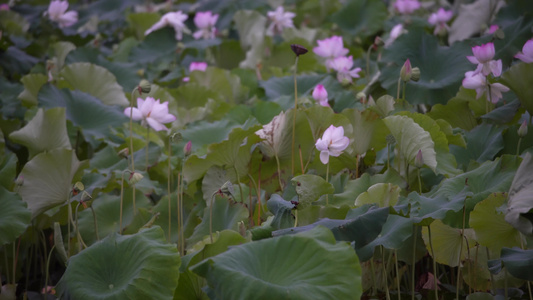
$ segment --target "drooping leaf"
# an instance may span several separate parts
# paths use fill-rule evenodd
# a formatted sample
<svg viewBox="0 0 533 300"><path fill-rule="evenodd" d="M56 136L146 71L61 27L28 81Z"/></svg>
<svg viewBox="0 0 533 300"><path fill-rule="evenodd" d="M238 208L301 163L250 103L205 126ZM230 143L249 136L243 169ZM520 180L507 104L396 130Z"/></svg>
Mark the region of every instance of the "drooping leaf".
<svg viewBox="0 0 533 300"><path fill-rule="evenodd" d="M361 273L357 257L351 248L346 243L337 243L329 230L321 226L311 231L302 234L283 236L277 238L258 241L235 247L223 253L208 259L192 267L192 271L207 279L210 288L220 297L226 299L264 299L268 298L285 299L304 299L330 297L339 298L359 298L362 292L360 277ZM337 276L329 276L333 271ZM350 278L347 281L341 278Z"/></svg>
<svg viewBox="0 0 533 300"><path fill-rule="evenodd" d="M390 116L383 119L383 120L395 138L398 149L401 153L402 158L406 159L410 165L414 165L415 158L419 150L422 152L424 163L426 165L435 171L437 164L435 148L435 144L431 138L431 135L412 119L406 116Z"/></svg>
<svg viewBox="0 0 533 300"><path fill-rule="evenodd" d="M322 177L315 175L305 174L294 177L291 181L295 186L296 192L298 195L298 209L302 209L306 207L312 203L318 200L322 195L331 194L334 192L334 188L330 183L325 181Z"/></svg>
<svg viewBox="0 0 533 300"><path fill-rule="evenodd" d="M82 300L87 299L171 299L178 283L179 274L180 258L175 245L167 244L162 230L157 226L132 235L122 236L115 233L88 248L71 258L64 274L57 286L60 295Z"/></svg>
<svg viewBox="0 0 533 300"><path fill-rule="evenodd" d="M531 154L527 153L524 158L517 171L512 182L509 192L507 208L505 215L505 220L515 228L524 234L529 235L533 234L533 230L532 213L533 205L532 201L533 197L533 175L531 171L533 167L533 159Z"/></svg>
<svg viewBox="0 0 533 300"><path fill-rule="evenodd" d="M293 226L294 224L294 218L291 211L295 208L295 205L290 202L285 200L277 194L273 194L267 202L267 207L270 212L274 214L274 218L271 223L271 226L275 229L281 229Z"/></svg>
<svg viewBox="0 0 533 300"><path fill-rule="evenodd" d="M59 87L68 87L85 92L99 99L106 105L116 105L125 106L129 105L129 101L125 96L122 87L118 84L115 76L105 68L89 63L74 63L64 67L60 72L61 79L58 83Z"/></svg>
<svg viewBox="0 0 533 300"><path fill-rule="evenodd" d="M385 207L392 206L396 205L401 190L399 186L388 183L378 183L373 185L365 192L359 195L355 200L355 206L361 206L365 204L376 204L380 207Z"/></svg>
<svg viewBox="0 0 533 300"><path fill-rule="evenodd" d="M42 109L39 109L33 119L24 127L17 131L11 133L10 138L14 141L27 147L31 157L32 157L39 153L56 149L71 149L70 141L67 133L65 113L65 109L60 107L46 110Z"/></svg>
<svg viewBox="0 0 533 300"><path fill-rule="evenodd" d="M31 213L18 195L7 190L0 185L0 245L4 245L12 242L24 232L31 222Z"/></svg>
<svg viewBox="0 0 533 300"><path fill-rule="evenodd" d="M478 243L489 248L493 253L499 253L502 247L509 247L520 246L520 242L521 238L520 233L507 222L505 220L504 212L499 208L504 204L507 199L506 195L502 193L492 194L486 199L478 203L470 214L470 227L474 229Z"/></svg>
<svg viewBox="0 0 533 300"><path fill-rule="evenodd" d="M38 154L24 166L21 175L24 179L24 184L19 188L19 193L24 201L28 204L28 208L32 213L32 219L47 210L58 205L66 203L69 199L69 195L72 188L72 180L80 164L73 150L63 149L56 149L50 151Z"/></svg>

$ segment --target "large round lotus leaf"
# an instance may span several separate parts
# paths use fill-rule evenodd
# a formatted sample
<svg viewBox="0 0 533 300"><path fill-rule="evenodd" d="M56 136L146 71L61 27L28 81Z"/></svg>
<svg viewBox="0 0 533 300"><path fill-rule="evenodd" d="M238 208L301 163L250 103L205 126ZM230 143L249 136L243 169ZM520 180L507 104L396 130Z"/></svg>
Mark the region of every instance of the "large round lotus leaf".
<svg viewBox="0 0 533 300"><path fill-rule="evenodd" d="M291 181L295 187L296 192L298 196L299 203L297 208L302 209L308 206L313 202L317 201L322 195L332 194L335 191L333 185L321 177L316 175L310 174L305 174L294 177Z"/></svg>
<svg viewBox="0 0 533 300"><path fill-rule="evenodd" d="M222 299L359 299L362 293L361 280L361 270L358 259L353 250L347 243L336 243L333 235L329 229L319 226L312 230L301 234L283 236L275 238L257 241L232 248L225 252L216 256L205 260L191 268L192 271L207 279L208 284L217 298Z"/></svg>
<svg viewBox="0 0 533 300"><path fill-rule="evenodd" d="M396 146L401 155L402 159L406 159L410 165L414 165L414 162L419 150L422 152L423 159L423 163L435 171L437 164L435 148L435 144L431 137L430 133L425 130L412 119L406 116L395 116L397 115L387 117L383 120L396 140Z"/></svg>
<svg viewBox="0 0 533 300"><path fill-rule="evenodd" d="M3 187L0 186L0 246L12 242L24 232L31 222L31 212L26 207L25 203L21 201L20 196L7 190Z"/></svg>
<svg viewBox="0 0 533 300"><path fill-rule="evenodd" d="M68 87L88 93L101 100L104 104L111 105L117 105L126 106L130 103L125 96L122 88L117 82L116 78L111 72L104 68L90 63L73 63L63 68L60 72L61 80L58 85L61 87Z"/></svg>
<svg viewBox="0 0 533 300"><path fill-rule="evenodd" d="M365 204L376 204L380 207L384 207L393 206L397 203L401 189L399 186L389 183L378 183L373 185L365 192L361 194L356 198L354 206L361 206Z"/></svg>
<svg viewBox="0 0 533 300"><path fill-rule="evenodd" d="M345 135L353 141L349 146L350 148L354 149L355 154L364 154L368 150L373 147L380 149L385 146L384 139L381 138L381 133L386 129L378 114L370 110L366 110L362 111L350 108L342 111L342 114L348 118L352 125L352 131L349 133L345 132Z"/></svg>
<svg viewBox="0 0 533 300"><path fill-rule="evenodd" d="M15 142L23 145L27 147L31 156L44 151L60 148L71 149L70 141L67 133L65 112L65 108L59 107L47 110L39 109L31 121L22 128L10 134L10 138Z"/></svg>
<svg viewBox="0 0 533 300"><path fill-rule="evenodd" d="M175 245L166 243L163 231L160 227L153 227L132 235L121 236L115 233L70 258L66 271L57 286L58 291L61 296L79 300L90 299L171 299L177 286L179 277L180 258Z"/></svg>
<svg viewBox="0 0 533 300"><path fill-rule="evenodd" d="M47 152L41 153L37 155L25 165L20 175L24 181L18 192L27 204L32 213L32 219L41 213L53 207L64 203L68 200L70 191L72 187L72 180L80 164L73 150L61 149L58 149Z"/></svg>
<svg viewBox="0 0 533 300"><path fill-rule="evenodd" d="M504 193L493 193L486 199L478 203L470 214L470 225L474 230L476 234L476 239L478 243L489 248L489 249L495 253L499 253L502 247L507 247L520 246L521 237L520 232L507 222L506 222L503 209L499 209L507 201L507 195Z"/></svg>
<svg viewBox="0 0 533 300"><path fill-rule="evenodd" d="M533 156L528 152L519 167L514 178L509 192L509 196L506 215L505 216L505 220L522 233L529 235L533 234L532 210L533 206L532 202L533 196L533 175L531 171L533 167Z"/></svg>
<svg viewBox="0 0 533 300"><path fill-rule="evenodd" d="M472 53L470 46L467 42L456 42L450 47L440 45L437 37L426 32L422 27L407 27L408 33L401 36L388 48L384 50L381 63L382 69L380 81L389 94L397 95L397 84L401 68L406 60L410 60L412 66L420 68L421 74L419 82L407 82L406 93L406 100L411 104L420 103L433 105L439 103L443 104L456 94L466 71L472 70L476 67L465 58Z"/></svg>
<svg viewBox="0 0 533 300"><path fill-rule="evenodd" d="M338 12L331 16L331 20L343 30L348 32L351 35L355 35L370 36L383 29L383 26L388 14L387 8L381 0L351 0L344 3L344 5Z"/></svg>
<svg viewBox="0 0 533 300"><path fill-rule="evenodd" d="M453 228L443 223L439 220L436 220L430 225L433 250L435 256L434 259L439 263L454 267L460 265L459 258L463 261L469 252L468 249L475 246L474 232L473 229L465 229L464 234L461 234L462 229ZM429 238L428 226L424 226L422 229L422 236L429 252L432 253L431 250ZM466 242L464 239L466 236Z"/></svg>

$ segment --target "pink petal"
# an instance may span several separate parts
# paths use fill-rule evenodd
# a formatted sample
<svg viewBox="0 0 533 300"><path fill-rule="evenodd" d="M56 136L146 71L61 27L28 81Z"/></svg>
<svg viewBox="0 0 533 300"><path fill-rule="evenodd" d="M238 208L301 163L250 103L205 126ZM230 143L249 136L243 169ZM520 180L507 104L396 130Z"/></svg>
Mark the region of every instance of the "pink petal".
<svg viewBox="0 0 533 300"><path fill-rule="evenodd" d="M329 152L327 151L321 151L320 154L320 159L323 164L327 164L329 161Z"/></svg>
<svg viewBox="0 0 533 300"><path fill-rule="evenodd" d="M160 123L156 120L152 118L147 118L146 120L147 122L154 130L159 131L164 130L168 130L168 128L162 124Z"/></svg>
<svg viewBox="0 0 533 300"><path fill-rule="evenodd" d="M132 120L136 120L136 121L144 119L142 114L138 109L134 107L132 111L130 107L129 107L124 110L124 114L129 118L130 117L130 113L131 111L132 119Z"/></svg>

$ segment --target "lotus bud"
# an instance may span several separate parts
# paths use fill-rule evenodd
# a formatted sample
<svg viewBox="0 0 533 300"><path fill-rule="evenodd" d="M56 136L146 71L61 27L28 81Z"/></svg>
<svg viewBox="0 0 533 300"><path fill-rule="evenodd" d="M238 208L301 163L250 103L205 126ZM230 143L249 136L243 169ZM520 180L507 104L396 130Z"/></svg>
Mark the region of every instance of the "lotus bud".
<svg viewBox="0 0 533 300"><path fill-rule="evenodd" d="M421 168L423 167L424 163L422 152L423 151L419 150L415 158L415 167L420 169Z"/></svg>
<svg viewBox="0 0 533 300"><path fill-rule="evenodd" d="M141 80L138 86L138 88L139 94L146 93L150 93L151 89L151 83L148 81L144 79L142 80Z"/></svg>
<svg viewBox="0 0 533 300"><path fill-rule="evenodd" d="M363 92L358 92L356 95L356 100L364 103L365 102L366 102L367 97L365 93Z"/></svg>
<svg viewBox="0 0 533 300"><path fill-rule="evenodd" d="M232 183L230 181L226 181L220 189L219 191L220 193L228 196L232 196L234 191Z"/></svg>
<svg viewBox="0 0 533 300"><path fill-rule="evenodd" d="M303 55L307 53L309 51L306 48L300 45L296 44L291 44L291 49L296 55L297 56Z"/></svg>
<svg viewBox="0 0 533 300"><path fill-rule="evenodd" d="M192 142L190 141L188 141L184 147L183 152L184 152L184 156L187 157L191 154L192 150Z"/></svg>
<svg viewBox="0 0 533 300"><path fill-rule="evenodd" d="M121 157L127 159L129 155L129 148L125 148L121 150L117 153L119 157Z"/></svg>
<svg viewBox="0 0 533 300"><path fill-rule="evenodd" d="M79 182L76 182L72 189L72 195L74 196L78 195L78 193L84 190L84 186L83 183L82 183L78 181Z"/></svg>
<svg viewBox="0 0 533 300"><path fill-rule="evenodd" d="M500 28L498 29L494 32L494 36L496 39L503 40L505 37L505 35L504 31Z"/></svg>
<svg viewBox="0 0 533 300"><path fill-rule="evenodd" d="M525 119L519 128L517 132L519 137L522 138L523 138L527 135L528 131L528 127Z"/></svg>
<svg viewBox="0 0 533 300"><path fill-rule="evenodd" d="M170 140L173 142L180 142L183 138L181 134L181 133L177 132L179 133L175 133L170 136Z"/></svg>
<svg viewBox="0 0 533 300"><path fill-rule="evenodd" d="M133 185L137 183L143 179L143 175L139 173L135 172L132 172L129 178L129 182L132 186Z"/></svg>
<svg viewBox="0 0 533 300"><path fill-rule="evenodd" d="M411 76L412 72L411 64L409 59L407 59L401 69L400 74L401 79L405 82L407 82L411 80Z"/></svg>
<svg viewBox="0 0 533 300"><path fill-rule="evenodd" d="M412 71L410 79L415 82L419 81L420 77L420 69L417 67L416 67L412 69Z"/></svg>

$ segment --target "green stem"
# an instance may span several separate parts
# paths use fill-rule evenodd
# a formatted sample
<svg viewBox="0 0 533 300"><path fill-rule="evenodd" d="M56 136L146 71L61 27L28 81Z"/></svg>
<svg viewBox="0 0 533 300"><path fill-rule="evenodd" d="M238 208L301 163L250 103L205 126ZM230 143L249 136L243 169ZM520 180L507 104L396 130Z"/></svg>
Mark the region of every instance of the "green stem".
<svg viewBox="0 0 533 300"><path fill-rule="evenodd" d="M295 220L294 227L297 227L298 225L298 210L296 209L294 214L295 216Z"/></svg>
<svg viewBox="0 0 533 300"><path fill-rule="evenodd" d="M419 193L422 194L422 188L421 181L420 168L418 168L418 179L419 189Z"/></svg>
<svg viewBox="0 0 533 300"><path fill-rule="evenodd" d="M244 202L243 193L241 185L240 178L237 168L236 169L235 165L233 166L236 174L237 180L237 182L239 186L240 199L243 204Z"/></svg>
<svg viewBox="0 0 533 300"><path fill-rule="evenodd" d="M8 265L9 267L7 253L7 249L4 245L3 249L4 251L4 261L6 268L6 277L7 281L5 282L9 283L11 282L10 278L10 274L8 270Z"/></svg>
<svg viewBox="0 0 533 300"><path fill-rule="evenodd" d="M70 200L67 204L68 218L67 225L68 230L67 231L68 235L67 236L67 258L70 258L71 252L71 245L70 241L71 235L71 230L70 225L71 227L70 221L72 218L72 211L70 203Z"/></svg>
<svg viewBox="0 0 533 300"><path fill-rule="evenodd" d="M385 261L384 249L383 245L381 245L382 261L383 277L386 294L386 299L389 300L390 300L390 294L388 286L387 273Z"/></svg>
<svg viewBox="0 0 533 300"><path fill-rule="evenodd" d="M45 295L48 295L48 288L49 273L49 269L52 253L55 248L55 244L51 249L48 256L47 261L46 267L45 282L44 291L45 297L46 299L49 298Z"/></svg>
<svg viewBox="0 0 533 300"><path fill-rule="evenodd" d="M137 91L137 87L135 88L134 88L131 94L130 109L129 131L130 141L130 151L131 161L130 159L131 165L131 170L133 173L135 169L134 165L134 161L133 140L133 133L132 135L133 129L133 121L132 117L133 107L135 92Z"/></svg>
<svg viewBox="0 0 533 300"><path fill-rule="evenodd" d="M414 234L413 241L412 263L411 276L411 299L414 300L415 298L415 275L416 255L417 235L417 225L414 225L413 230Z"/></svg>
<svg viewBox="0 0 533 300"><path fill-rule="evenodd" d="M429 225L427 226L428 230L429 242L431 253L433 265L434 285L434 287L435 299L438 300L438 289L437 282L438 278L437 273L436 259L435 258L434 249L432 243L431 229Z"/></svg>
<svg viewBox="0 0 533 300"><path fill-rule="evenodd" d="M328 160L326 172L326 182L329 183L329 164L330 166L329 160ZM330 205L329 204L329 194L326 194L326 206Z"/></svg>
<svg viewBox="0 0 533 300"><path fill-rule="evenodd" d="M394 254L393 252L395 263L396 278L397 290L397 294L398 300L401 300L401 295L400 290L401 292L400 285L400 277L398 264L397 253L396 249L394 249Z"/></svg>
<svg viewBox="0 0 533 300"><path fill-rule="evenodd" d="M373 256L370 260L371 271L372 289L372 294L370 295L375 296L377 293L377 282L375 276L375 271L374 260Z"/></svg>
<svg viewBox="0 0 533 300"><path fill-rule="evenodd" d="M168 158L167 179L167 185L168 205L168 218L169 222L168 227L168 240L170 243L171 239L171 201L172 199L171 194L172 196L170 189L171 189L170 184L171 186L171 163L172 149L171 144L172 138L169 138L168 154Z"/></svg>
<svg viewBox="0 0 533 300"><path fill-rule="evenodd" d="M370 71L369 72L370 56L372 48L373 45L371 45L368 49L366 55L366 76L369 77Z"/></svg>
<svg viewBox="0 0 533 300"><path fill-rule="evenodd" d="M278 180L280 187L281 191L283 192L284 187L281 180L281 172L279 159L276 153L275 156L275 157L277 165L278 176Z"/></svg>
<svg viewBox="0 0 533 300"><path fill-rule="evenodd" d="M494 276L493 276L492 272L488 272L490 273L491 283L491 289L492 287L491 293L494 294L496 290L496 288L494 280ZM486 246L486 250L487 260L490 260L490 253L488 248Z"/></svg>
<svg viewBox="0 0 533 300"><path fill-rule="evenodd" d="M459 299L459 293L461 281L461 258L462 250L464 239L465 222L466 208L466 204L464 204L463 209L463 219L462 223L461 240L459 252L458 263L456 290L456 299Z"/></svg>
<svg viewBox="0 0 533 300"><path fill-rule="evenodd" d="M297 84L297 72L298 60L299 56L297 55L295 60L294 71L294 94L295 101L293 117L292 139L291 152L291 174L294 175L295 163L295 137L296 117L296 113L298 105Z"/></svg>
<svg viewBox="0 0 533 300"><path fill-rule="evenodd" d="M122 232L122 222L123 208L124 190L124 174L126 171L126 170L122 172L121 185L120 203L119 220L119 229L118 233L121 234Z"/></svg>
<svg viewBox="0 0 533 300"><path fill-rule="evenodd" d="M522 138L520 136L519 139L517 146L517 151L516 156L518 157L520 153L520 149L521 143Z"/></svg>
<svg viewBox="0 0 533 300"><path fill-rule="evenodd" d="M90 208L92 212L94 223L95 229L95 233L97 241L99 241L98 225L97 222L96 214L94 209L91 204Z"/></svg>
<svg viewBox="0 0 533 300"><path fill-rule="evenodd" d="M387 144L387 170L391 169L390 168L390 144Z"/></svg>
<svg viewBox="0 0 533 300"><path fill-rule="evenodd" d="M215 192L212 194L210 206L209 211L210 209L210 221L209 225L210 237L211 243L213 243L212 224L212 215L213 207L215 200L215 196L217 192Z"/></svg>
<svg viewBox="0 0 533 300"><path fill-rule="evenodd" d="M400 94L401 82L401 78L402 77L398 78L397 89L397 95L396 99L400 99Z"/></svg>
<svg viewBox="0 0 533 300"><path fill-rule="evenodd" d="M406 82L404 82L402 89L402 100L405 101L406 87Z"/></svg>

